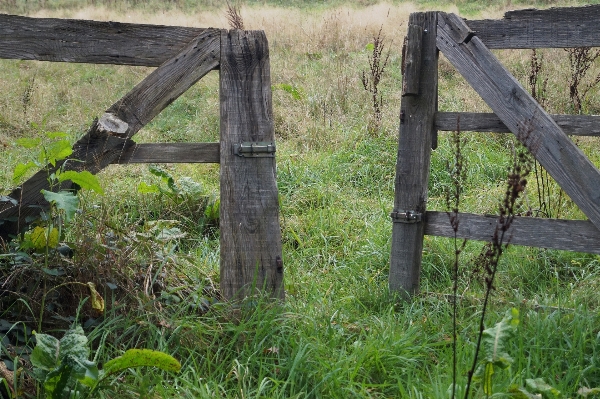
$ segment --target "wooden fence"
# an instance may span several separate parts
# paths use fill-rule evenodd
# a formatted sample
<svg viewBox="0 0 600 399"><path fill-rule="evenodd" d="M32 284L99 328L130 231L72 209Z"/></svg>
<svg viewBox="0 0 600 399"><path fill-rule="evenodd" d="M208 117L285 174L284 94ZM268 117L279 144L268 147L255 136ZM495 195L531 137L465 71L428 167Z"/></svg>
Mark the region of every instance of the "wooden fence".
<svg viewBox="0 0 600 399"><path fill-rule="evenodd" d="M513 132L590 220L562 220L527 217L516 217L508 232L512 244L585 252L600 254L600 172L570 140L566 134L600 136L600 116L548 115L488 49L566 48L600 46L600 28L597 17L600 13L600 5L574 8L532 9L507 12L502 20L480 20L466 21L453 14L437 12L414 13L410 17L405 46L399 146L396 172L392 246L389 282L391 290L411 294L418 293L424 235L455 237L447 212L426 211L431 150L436 146L438 131L455 131L459 125L461 131L498 132ZM495 113L438 112L438 51L442 52L473 88ZM497 217L459 213L458 238L491 241L495 230Z"/></svg>
<svg viewBox="0 0 600 399"><path fill-rule="evenodd" d="M202 162L220 163L220 249L221 291L226 299L239 298L252 294L255 288L268 291L274 297L283 298L283 269L278 207L278 196L275 175L275 151L268 44L264 32L194 28L45 18L40 19L0 14L0 58L28 60L146 66L159 67L94 121L88 131L73 147L72 157L56 166L69 170L99 172L109 164L143 163ZM136 144L131 137L196 82L212 70L220 70L220 143ZM5 240L23 231L29 221L49 206L39 190L50 189L45 170L39 172L9 194L13 200L0 202L0 236ZM59 189L70 189L73 182L66 182Z"/></svg>

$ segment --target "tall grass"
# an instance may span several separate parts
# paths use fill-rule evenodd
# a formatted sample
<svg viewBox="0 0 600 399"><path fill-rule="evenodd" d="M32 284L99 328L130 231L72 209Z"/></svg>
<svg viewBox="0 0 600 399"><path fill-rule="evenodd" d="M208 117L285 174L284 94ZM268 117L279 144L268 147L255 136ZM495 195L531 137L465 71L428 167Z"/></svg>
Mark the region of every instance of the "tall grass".
<svg viewBox="0 0 600 399"><path fill-rule="evenodd" d="M392 226L388 216L393 203L401 82L401 45L409 13L419 9L444 9L495 18L517 2L482 6L480 2L430 3L377 3L359 0L320 2L261 1L244 3L240 10L246 29L265 29L270 45L275 130L278 143L278 181L287 297L285 303L272 303L259 297L242 304L221 304L218 297L218 230L207 223L205 209L218 193L218 165L169 165L164 168L178 182L188 178L202 186L200 197L140 193L136 189L141 182L162 184L145 166L111 166L100 174L106 195L86 194L82 212L68 231L66 239L75 250L73 258L57 258L55 266L74 272L68 278L97 281L108 303L104 318L94 317L86 306L81 315L100 363L134 346L171 352L184 365L181 374L128 372L115 377L104 397L328 398L368 397L447 398L452 381L452 304L454 245L448 238L425 237L421 294L409 302L399 302L386 290ZM599 256L511 246L500 260L488 316L490 325L500 320L509 307L520 309L521 325L509 349L516 362L494 378L494 392L505 392L512 383L523 387L526 379L541 377L571 397L581 387L600 387L599 317L600 260ZM86 131L90 122L150 72L149 68L0 60L0 149L4 161L0 167L0 185L5 193L13 186L12 169L29 155L12 145L17 138L37 136L40 130L68 132L74 141ZM13 13L227 28L224 4L220 2L50 1L16 1L0 3L0 7ZM515 141L512 135L461 132L467 168L461 200L461 212L494 213L501 199ZM135 137L138 141L218 141L218 74L211 73L188 91ZM463 249L458 270L457 347L458 386L464 386L474 349L485 288L471 272L482 244L469 241ZM361 83L361 72L369 67L370 43L380 28L391 45L389 61L378 88L384 100L378 134L369 134L371 98ZM488 109L444 58L440 62L440 110L445 111L484 111ZM543 50L549 107L555 113L568 112L568 58L564 50ZM445 166L454 157L452 139L440 133L439 147L433 154L428 209L445 210L445 188L452 183ZM530 53L525 51L498 52L509 69L526 85L530 68ZM148 221L175 220L185 236L166 242L148 235ZM38 274L23 275L20 296L34 307L39 289ZM83 290L66 297L73 305L46 312L47 320L72 316ZM600 165L597 138L582 138L579 143L594 162ZM531 181L521 212L537 202L535 182ZM588 111L598 110L598 89L592 89L586 98ZM581 213L567 200L560 215L580 219ZM18 319L2 301L0 319ZM14 278L11 264L3 262L0 277ZM589 76L597 76L597 64Z"/></svg>

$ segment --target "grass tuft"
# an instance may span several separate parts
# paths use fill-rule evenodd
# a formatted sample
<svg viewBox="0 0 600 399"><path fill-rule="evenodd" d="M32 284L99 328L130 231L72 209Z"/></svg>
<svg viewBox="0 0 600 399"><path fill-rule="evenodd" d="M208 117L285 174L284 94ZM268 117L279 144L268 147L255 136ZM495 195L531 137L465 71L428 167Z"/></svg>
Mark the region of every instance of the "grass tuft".
<svg viewBox="0 0 600 399"><path fill-rule="evenodd" d="M421 294L409 302L399 302L387 289L391 233L389 215L393 202L401 85L401 44L410 11L430 9L458 10L468 17L500 17L507 7L548 6L547 2L485 4L473 1L397 3L334 0L323 2L275 0L243 2L244 28L264 29L269 39L284 263L286 268L286 303L274 303L260 296L237 304L222 303L219 293L218 165L110 166L99 175L105 194L86 193L72 224L66 227L61 242L73 251L44 254L4 247L0 258L0 362L27 367L17 355L31 346L31 330L42 314L44 332L61 336L78 314L88 336L95 361L101 364L131 348L148 348L168 352L182 363L181 373L127 371L113 377L102 397L333 398L361 397L446 398L453 381L453 275L457 277L456 325L457 395L464 394L467 370L472 360L486 288L470 273L482 244L469 242L460 250L464 266L455 269L455 245L451 239L425 236ZM541 378L572 398L581 387L600 387L599 308L600 258L594 255L510 246L499 260L486 316L487 328L500 321L510 307L519 309L521 323L506 350L514 359L513 365L494 376L493 392L506 392L512 383L524 388L527 379ZM13 169L32 155L12 144L19 138L39 138L42 132L64 131L72 142L79 138L95 118L148 74L151 68L0 60L0 139L2 196L13 188ZM2 3L2 10L16 14L226 28L229 23L223 1L27 1L15 0ZM461 171L460 212L496 213L517 142L511 135L462 132L459 138L465 169ZM218 73L210 73L134 137L140 142L219 141ZM540 68L535 90L546 97L544 104L553 114L572 111L569 95L570 62L565 50L538 50ZM444 58L440 59L439 106L440 111L484 111L488 109ZM370 69L368 45L379 32L389 40L386 69L378 81L381 120L377 135L368 134L373 105L372 94L364 89L361 72ZM445 210L447 189L457 177L446 170L453 163L456 141L441 139L433 154L428 209ZM530 51L510 50L497 52L505 64L524 85L530 82L532 64ZM552 182L544 176L544 184L531 177L514 212L543 209L544 193ZM74 283L94 282L107 307L103 315L94 314L85 288ZM597 138L582 138L578 144L596 165L600 165ZM581 213L566 199L550 198L565 218L582 218ZM597 88L591 88L583 99L582 111L599 110ZM592 63L585 82L598 76L600 66ZM44 310L41 299L51 288L68 283L46 295ZM472 397L485 396L477 385ZM142 182L153 190L137 191Z"/></svg>

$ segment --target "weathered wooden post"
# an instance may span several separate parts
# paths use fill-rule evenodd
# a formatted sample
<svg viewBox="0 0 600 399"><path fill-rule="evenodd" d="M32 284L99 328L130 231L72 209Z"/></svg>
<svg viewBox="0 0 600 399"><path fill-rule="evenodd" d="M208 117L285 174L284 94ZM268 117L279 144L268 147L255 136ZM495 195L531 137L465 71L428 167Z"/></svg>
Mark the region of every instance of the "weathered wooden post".
<svg viewBox="0 0 600 399"><path fill-rule="evenodd" d="M284 298L281 238L278 211L278 194L276 182L274 130L272 114L271 83L268 44L264 31L222 31L221 40L220 85L220 133L221 137L220 164L221 171L220 186L221 199L220 210L221 292L226 299L240 299L263 290L276 298Z"/></svg>
<svg viewBox="0 0 600 399"><path fill-rule="evenodd" d="M409 19L409 27L404 56L403 90L401 103L399 145L396 172L394 209L391 215L393 222L392 244L389 279L389 290L407 296L417 293L419 288L424 232L424 218L426 209L428 182L430 170L430 160L432 144L437 133L434 126L434 119L437 108L438 66L438 52L436 46L436 36L437 16L436 12L412 13Z"/></svg>
<svg viewBox="0 0 600 399"><path fill-rule="evenodd" d="M0 14L0 58L72 62L86 62L128 65L159 66L151 74L110 108L73 147L72 161L66 167L96 173L111 163L161 162L221 162L221 199L220 216L221 238L221 292L226 299L241 299L260 290L268 292L274 298L284 298L282 252L275 164L275 150L268 43L263 31L235 31L104 22L21 17ZM220 143L137 143L130 139L153 118L208 72L220 68ZM7 240L25 230L30 220L36 217L47 205L40 189L50 189L46 170L42 170L0 200L0 240ZM71 188L71 182L64 182L62 188Z"/></svg>

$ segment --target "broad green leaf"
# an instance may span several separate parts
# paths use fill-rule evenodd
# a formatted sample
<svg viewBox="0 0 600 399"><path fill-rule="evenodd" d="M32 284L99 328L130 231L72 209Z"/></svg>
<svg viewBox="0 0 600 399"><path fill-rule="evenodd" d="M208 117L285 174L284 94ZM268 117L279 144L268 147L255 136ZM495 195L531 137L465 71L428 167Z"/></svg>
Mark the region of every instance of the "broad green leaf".
<svg viewBox="0 0 600 399"><path fill-rule="evenodd" d="M63 132L47 132L45 136L51 139L55 139L59 138L63 139L68 137L68 134Z"/></svg>
<svg viewBox="0 0 600 399"><path fill-rule="evenodd" d="M158 186L154 185L149 185L144 182L141 182L138 186L138 192L143 193L141 194L154 193L160 193L160 190Z"/></svg>
<svg viewBox="0 0 600 399"><path fill-rule="evenodd" d="M24 148L28 148L29 149L33 148L38 147L41 142L41 139L37 138L20 138L15 141L16 144Z"/></svg>
<svg viewBox="0 0 600 399"><path fill-rule="evenodd" d="M182 193L189 195L200 195L203 191L202 185L189 177L183 177L178 180L179 187Z"/></svg>
<svg viewBox="0 0 600 399"><path fill-rule="evenodd" d="M519 387L515 385L511 385L508 390L511 399L538 399L538 396L535 395L527 391L525 388Z"/></svg>
<svg viewBox="0 0 600 399"><path fill-rule="evenodd" d="M587 398L588 396L592 396L596 395L600 396L600 388L596 387L597 388L593 388L581 387L577 392L578 395L582 397Z"/></svg>
<svg viewBox="0 0 600 399"><path fill-rule="evenodd" d="M96 364L92 361L80 359L72 359L75 361L74 370L74 377L82 384L89 388L93 388L97 385L99 376L99 372Z"/></svg>
<svg viewBox="0 0 600 399"><path fill-rule="evenodd" d="M156 236L157 239L163 241L168 241L176 239L184 238L187 234L188 233L183 232L178 228L176 227L172 227L174 228L165 228L160 231Z"/></svg>
<svg viewBox="0 0 600 399"><path fill-rule="evenodd" d="M108 282L106 284L110 290L114 290L118 288L119 287L115 284Z"/></svg>
<svg viewBox="0 0 600 399"><path fill-rule="evenodd" d="M56 269L42 268L43 272L49 275L54 276L61 276L66 274L66 272L62 269Z"/></svg>
<svg viewBox="0 0 600 399"><path fill-rule="evenodd" d="M30 359L33 366L43 370L48 371L58 367L59 363L59 352L60 344L58 339L46 334L36 334L36 345L32 352Z"/></svg>
<svg viewBox="0 0 600 399"><path fill-rule="evenodd" d="M70 180L81 188L84 189L89 189L101 194L105 193L100 185L98 177L87 171L75 172L77 171L65 171L58 176L59 182Z"/></svg>
<svg viewBox="0 0 600 399"><path fill-rule="evenodd" d="M17 183L30 169L38 167L34 162L30 162L26 164L18 164L15 168L13 172L13 182Z"/></svg>
<svg viewBox="0 0 600 399"><path fill-rule="evenodd" d="M65 213L65 220L68 222L73 218L78 207L79 201L77 196L70 192L63 191L56 193L49 191L45 190L41 190L42 193L47 201L54 204L58 210L63 210Z"/></svg>
<svg viewBox="0 0 600 399"><path fill-rule="evenodd" d="M89 356L88 340L81 326L78 325L74 328L69 329L60 340L60 357L63 358L67 356L80 360L87 360Z"/></svg>
<svg viewBox="0 0 600 399"><path fill-rule="evenodd" d="M476 375L478 379L487 377L486 373L488 369L488 363L500 369L505 369L509 367L513 360L505 350L506 346L513 337L516 331L516 328L519 322L519 311L515 308L511 308L503 319L493 327L484 330L482 334L482 363L478 369Z"/></svg>
<svg viewBox="0 0 600 399"><path fill-rule="evenodd" d="M166 371L179 372L181 368L180 363L173 357L163 352L144 349L130 349L121 356L109 361L104 365L103 374L105 376L122 371L128 368L145 366L156 367Z"/></svg>
<svg viewBox="0 0 600 399"><path fill-rule="evenodd" d="M61 398L70 397L71 390L76 388L76 380L88 387L95 387L98 377L98 370L95 364L88 360L90 351L87 345L88 341L81 326L76 326L68 330L60 340L45 334L36 334L37 343L30 358L34 368L34 373L43 383L48 398Z"/></svg>
<svg viewBox="0 0 600 399"><path fill-rule="evenodd" d="M162 179L173 193L178 193L178 189L172 176L172 175L165 170L157 166L153 165L149 167L149 171L156 176L161 177Z"/></svg>
<svg viewBox="0 0 600 399"><path fill-rule="evenodd" d="M144 224L144 229L147 231L157 233L164 229L169 229L181 223L177 220L158 219L160 220L156 220L148 221Z"/></svg>
<svg viewBox="0 0 600 399"><path fill-rule="evenodd" d="M39 251L44 250L48 247L49 248L53 248L58 245L59 237L59 233L58 229L52 228L49 232L47 227L38 226L33 229L30 235L30 238L34 248Z"/></svg>
<svg viewBox="0 0 600 399"><path fill-rule="evenodd" d="M530 390L534 392L542 394L542 397L546 399L558 399L563 397L560 391L548 384L541 378L537 378L535 379L526 379L526 387Z"/></svg>
<svg viewBox="0 0 600 399"><path fill-rule="evenodd" d="M57 161L64 159L72 154L72 148L70 142L65 140L61 140L53 143L44 150L40 152L39 158L39 162L43 163L47 162L55 166Z"/></svg>
<svg viewBox="0 0 600 399"><path fill-rule="evenodd" d="M18 203L18 201L17 200L13 198L8 196L4 196L0 195L0 202L10 202L11 204L16 206Z"/></svg>
<svg viewBox="0 0 600 399"><path fill-rule="evenodd" d="M63 392L65 392L67 388L69 380L73 371L72 366L67 364L61 364L60 367L52 371L48 374L44 383L44 388L49 398L54 399L61 399L64 397Z"/></svg>
<svg viewBox="0 0 600 399"><path fill-rule="evenodd" d="M103 298L97 291L95 287L95 283L89 282L87 284L90 290L91 296L91 300L92 308L97 311L102 312L104 312L105 307L105 303Z"/></svg>
<svg viewBox="0 0 600 399"><path fill-rule="evenodd" d="M375 47L374 44L375 43L368 43L365 47L366 50L369 51L373 51Z"/></svg>

